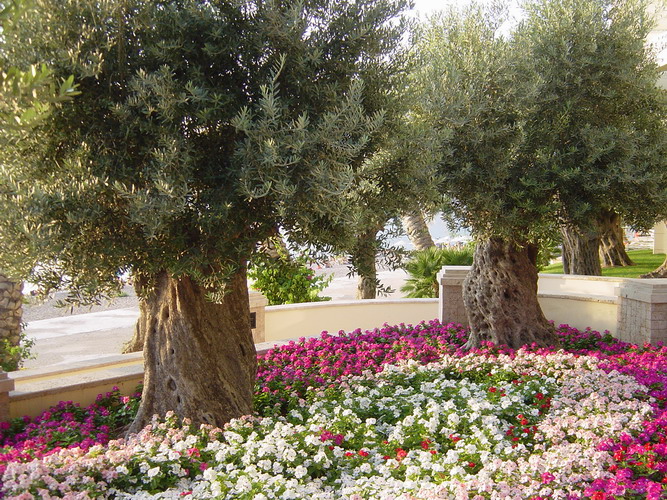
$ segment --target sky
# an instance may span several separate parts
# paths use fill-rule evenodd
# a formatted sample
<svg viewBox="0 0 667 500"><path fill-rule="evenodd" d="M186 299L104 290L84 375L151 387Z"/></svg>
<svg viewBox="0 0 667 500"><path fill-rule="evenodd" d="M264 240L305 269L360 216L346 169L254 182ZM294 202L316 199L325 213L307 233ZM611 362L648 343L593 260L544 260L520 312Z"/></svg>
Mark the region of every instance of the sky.
<svg viewBox="0 0 667 500"><path fill-rule="evenodd" d="M442 9L446 8L450 5L462 5L470 2L467 0L413 0L415 5L415 10L422 14L430 14Z"/></svg>

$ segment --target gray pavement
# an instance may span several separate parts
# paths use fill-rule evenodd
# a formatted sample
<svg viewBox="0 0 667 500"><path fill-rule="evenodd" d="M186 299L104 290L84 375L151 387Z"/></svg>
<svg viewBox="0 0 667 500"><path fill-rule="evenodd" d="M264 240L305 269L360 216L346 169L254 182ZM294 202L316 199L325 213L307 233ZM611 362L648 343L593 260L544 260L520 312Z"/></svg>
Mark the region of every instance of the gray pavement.
<svg viewBox="0 0 667 500"><path fill-rule="evenodd" d="M32 352L36 357L25 361L24 368L64 367L73 362L103 360L120 354L124 343L130 340L134 332L134 326L139 315L136 297L130 296L105 306L103 310L92 312L82 312L86 309L76 309L74 314L65 315L62 309L47 305L39 306L40 310L33 310L26 314L27 326L25 330L26 336L35 340ZM317 274L333 274L334 278L321 295L331 297L335 301L355 300L357 278L347 278L345 265L317 270ZM386 299L399 298L403 296L399 289L408 275L402 270L396 271L381 271L377 274L381 282L396 290ZM30 316L47 319L30 320ZM34 306L26 306L29 311Z"/></svg>
<svg viewBox="0 0 667 500"><path fill-rule="evenodd" d="M111 309L107 311L73 315L29 322L25 330L26 336L35 340L32 352L36 357L23 363L25 368L42 368L46 366L58 366L80 361L102 360L107 357L120 354L124 343L131 339L134 330L134 326L139 315L138 307L133 308Z"/></svg>

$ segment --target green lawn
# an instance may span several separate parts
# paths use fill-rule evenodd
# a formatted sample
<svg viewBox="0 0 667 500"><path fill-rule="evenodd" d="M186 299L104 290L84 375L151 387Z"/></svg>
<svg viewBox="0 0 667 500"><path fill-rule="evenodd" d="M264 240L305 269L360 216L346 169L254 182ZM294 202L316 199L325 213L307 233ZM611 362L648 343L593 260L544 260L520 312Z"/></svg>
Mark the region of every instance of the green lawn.
<svg viewBox="0 0 667 500"><path fill-rule="evenodd" d="M625 267L602 268L602 276L630 278L637 278L641 275L654 270L662 264L665 258L665 254L653 254L651 250L632 250L627 253L636 265ZM559 274L563 274L563 266L560 264L553 264L545 268L540 272L544 273Z"/></svg>

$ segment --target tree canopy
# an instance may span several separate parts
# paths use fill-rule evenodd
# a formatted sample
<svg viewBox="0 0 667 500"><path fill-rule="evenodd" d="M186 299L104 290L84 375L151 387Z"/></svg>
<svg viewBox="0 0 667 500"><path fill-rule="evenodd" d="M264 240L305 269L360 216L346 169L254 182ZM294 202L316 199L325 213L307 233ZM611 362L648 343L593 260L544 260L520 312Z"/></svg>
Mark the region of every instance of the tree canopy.
<svg viewBox="0 0 667 500"><path fill-rule="evenodd" d="M529 46L528 67L538 78L538 92L531 124L532 144L538 166L548 172L556 189L559 202L559 217L564 227L564 262L567 270L580 274L600 274L598 251L601 233L610 231L609 220L620 217L628 224L638 229L650 229L659 215L664 215L667 190L664 164L666 141L664 122L667 112L664 90L657 87L659 73L652 46L647 45L647 36L655 23L644 0L627 0L622 2L569 0L558 2L540 0L527 4L527 17L517 36Z"/></svg>
<svg viewBox="0 0 667 500"><path fill-rule="evenodd" d="M408 0L280 0L215 0L207 2L192 0L72 0L35 0L30 11L4 33L0 45L0 65L26 71L31 64L45 63L57 80L73 75L81 94L69 105L55 109L22 140L0 151L0 243L4 246L0 265L47 288L66 286L72 301L89 301L119 286L118 274L130 269L141 294L139 329L146 331L144 397L132 430L138 430L154 415L174 411L177 415L218 425L251 411L256 358L251 332L245 264L257 245L282 226L294 241L332 245L348 234L356 200L352 185L374 182L368 159L387 119L384 107L391 98L405 23L399 16Z"/></svg>
<svg viewBox="0 0 667 500"><path fill-rule="evenodd" d="M415 113L430 124L443 153L438 168L451 219L470 228L480 242L466 290L468 310L473 328L473 342L487 339L516 346L534 341L545 344L555 341L536 301L535 245L559 223L585 229L595 225L598 218L612 210L636 226L646 226L663 213L667 182L665 164L665 107L663 92L656 87L658 72L653 55L645 46L645 38L652 25L643 0L536 0L523 3L527 17L508 31L503 17L479 6L442 15L425 26L418 40L420 63L412 78L422 94L422 104Z"/></svg>
<svg viewBox="0 0 667 500"><path fill-rule="evenodd" d="M7 264L23 274L55 287L64 279L81 299L109 286L120 269L149 273L165 269L176 275L191 273L223 278L247 258L252 247L279 223L296 239L333 242L350 216L348 190L364 172L364 154L383 120L383 106L392 87L385 85L393 70L393 60L404 25L387 22L407 5L403 0L372 2L315 1L311 2L153 2L131 1L97 2L81 0L66 3L42 1L4 36L2 51L3 65L25 68L43 61L59 79L73 74L82 92L74 105L57 111L27 143L2 152L3 210L15 216L3 218L2 244L16 256Z"/></svg>

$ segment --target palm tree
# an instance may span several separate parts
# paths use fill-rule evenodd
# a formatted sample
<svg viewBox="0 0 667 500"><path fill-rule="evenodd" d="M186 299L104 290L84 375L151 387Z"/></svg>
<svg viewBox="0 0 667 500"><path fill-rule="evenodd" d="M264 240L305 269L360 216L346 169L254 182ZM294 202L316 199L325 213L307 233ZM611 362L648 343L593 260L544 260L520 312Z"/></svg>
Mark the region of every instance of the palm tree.
<svg viewBox="0 0 667 500"><path fill-rule="evenodd" d="M424 250L413 252L412 257L404 266L410 276L401 288L408 298L437 298L439 294L439 286L437 280L437 276L442 267L446 265L472 265L474 249L471 245L460 249L431 247Z"/></svg>
<svg viewBox="0 0 667 500"><path fill-rule="evenodd" d="M418 209L404 213L402 220L404 229L409 239L417 251L418 250L424 250L435 246L424 218L422 211Z"/></svg>

